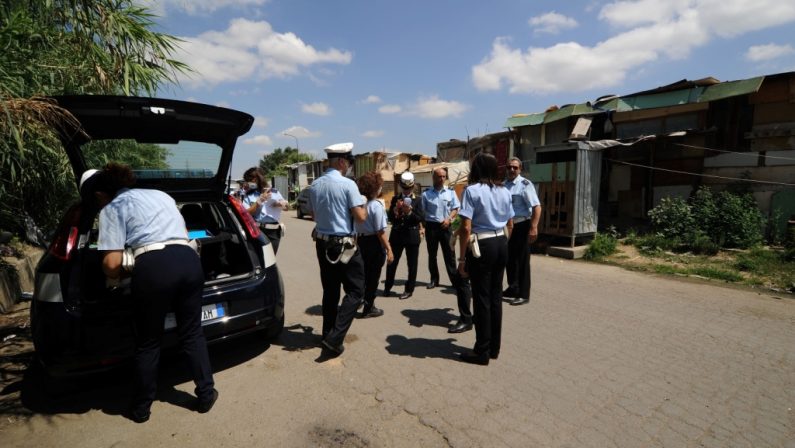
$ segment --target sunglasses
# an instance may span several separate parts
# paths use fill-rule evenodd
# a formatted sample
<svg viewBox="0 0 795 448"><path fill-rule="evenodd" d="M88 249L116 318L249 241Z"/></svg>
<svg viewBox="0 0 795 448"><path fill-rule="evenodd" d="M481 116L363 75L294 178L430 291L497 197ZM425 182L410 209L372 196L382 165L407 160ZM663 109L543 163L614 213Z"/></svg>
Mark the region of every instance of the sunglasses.
<svg viewBox="0 0 795 448"><path fill-rule="evenodd" d="M520 167L514 166L508 166L508 169L513 170L520 170Z"/></svg>

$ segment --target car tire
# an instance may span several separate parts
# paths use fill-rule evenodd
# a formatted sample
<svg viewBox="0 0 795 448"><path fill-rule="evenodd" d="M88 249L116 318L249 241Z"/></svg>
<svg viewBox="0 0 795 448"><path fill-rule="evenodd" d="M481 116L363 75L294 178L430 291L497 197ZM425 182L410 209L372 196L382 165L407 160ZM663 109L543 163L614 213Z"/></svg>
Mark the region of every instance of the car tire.
<svg viewBox="0 0 795 448"><path fill-rule="evenodd" d="M270 341L278 339L284 328L285 322L284 314L283 313L278 321L272 325L268 326L264 331L265 339Z"/></svg>

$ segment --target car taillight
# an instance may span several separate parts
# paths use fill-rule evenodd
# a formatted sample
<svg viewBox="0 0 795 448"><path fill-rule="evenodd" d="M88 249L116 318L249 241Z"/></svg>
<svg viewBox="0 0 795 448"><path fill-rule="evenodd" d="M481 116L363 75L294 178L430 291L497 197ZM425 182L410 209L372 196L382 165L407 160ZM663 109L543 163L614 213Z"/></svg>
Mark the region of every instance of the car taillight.
<svg viewBox="0 0 795 448"><path fill-rule="evenodd" d="M79 232L78 228L81 209L79 205L75 205L67 212L56 233L53 241L49 249L50 254L59 259L66 261L70 259L72 251L78 239Z"/></svg>
<svg viewBox="0 0 795 448"><path fill-rule="evenodd" d="M253 239L258 239L261 233L258 225L239 200L230 194L228 197L238 217L243 221L245 229L249 237Z"/></svg>

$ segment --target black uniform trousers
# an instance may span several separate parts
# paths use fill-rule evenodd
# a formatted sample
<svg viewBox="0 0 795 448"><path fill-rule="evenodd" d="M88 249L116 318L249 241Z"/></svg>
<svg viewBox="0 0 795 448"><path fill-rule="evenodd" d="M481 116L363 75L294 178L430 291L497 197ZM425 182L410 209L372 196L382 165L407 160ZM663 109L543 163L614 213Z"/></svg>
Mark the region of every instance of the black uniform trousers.
<svg viewBox="0 0 795 448"><path fill-rule="evenodd" d="M158 368L165 316L170 310L175 313L178 333L182 349L187 357L195 385L195 392L199 399L206 401L211 399L214 383L204 334L201 326L202 298L204 275L199 256L192 248L182 245L170 245L161 250L148 252L137 257L131 281L135 315L134 320L136 347L133 410L144 413L149 410L156 396Z"/></svg>
<svg viewBox="0 0 795 448"><path fill-rule="evenodd" d="M274 254L278 252L281 236L281 228L275 229L266 229L261 226L260 229L270 242L273 246Z"/></svg>
<svg viewBox="0 0 795 448"><path fill-rule="evenodd" d="M453 249L450 245L450 241L452 237L452 232L449 225L447 229L442 229L441 223L425 221L426 241L426 246L428 251L430 280L439 284L440 276L437 265L437 250L440 245L448 277L452 285L456 290L459 312L462 321L468 323L472 323L472 315L469 304L471 300L471 288L468 279L461 277L456 268L455 255Z"/></svg>
<svg viewBox="0 0 795 448"><path fill-rule="evenodd" d="M326 244L332 244L322 240L316 240L316 254L318 259L323 290L322 308L323 316L323 324L322 335L324 340L335 346L341 345L363 300L365 279L364 274L364 265L361 252L357 251L347 264L339 262L335 264L330 263L326 256ZM340 286L345 290L345 294L340 305Z"/></svg>
<svg viewBox="0 0 795 448"><path fill-rule="evenodd" d="M364 274L365 282L364 291L365 313L373 307L377 289L379 282L382 268L386 260L386 255L377 235L364 235L358 237L357 242L364 264Z"/></svg>
<svg viewBox="0 0 795 448"><path fill-rule="evenodd" d="M531 219L526 220L514 225L512 233L508 243L508 255L506 267L506 273L508 288L516 297L529 300L530 296L531 280L530 255L530 248L527 242L529 232L531 225Z"/></svg>
<svg viewBox="0 0 795 448"><path fill-rule="evenodd" d="M455 286L457 273L456 268L455 256L453 250L450 246L450 240L452 236L452 232L449 226L445 229L441 228L441 223L426 221L425 226L426 245L428 253L428 266L431 282L439 283L440 278L437 261L437 252L440 245L445 265L445 269L451 284Z"/></svg>
<svg viewBox="0 0 795 448"><path fill-rule="evenodd" d="M396 270L404 250L406 251L408 271L408 278L404 287L404 292L409 293L413 293L415 286L418 267L419 245L418 228L395 229L394 226L389 236L389 241L393 251L394 261L387 266L387 270L384 289L389 292L394 284ZM409 232L417 232L417 238L412 237ZM416 243L412 242L416 239Z"/></svg>
<svg viewBox="0 0 795 448"><path fill-rule="evenodd" d="M499 354L501 343L502 309L502 285L507 256L507 239L503 235L478 241L481 257L475 258L469 250L466 259L466 269L470 276L472 286L474 317L476 340L473 351L477 354L489 353L493 356Z"/></svg>

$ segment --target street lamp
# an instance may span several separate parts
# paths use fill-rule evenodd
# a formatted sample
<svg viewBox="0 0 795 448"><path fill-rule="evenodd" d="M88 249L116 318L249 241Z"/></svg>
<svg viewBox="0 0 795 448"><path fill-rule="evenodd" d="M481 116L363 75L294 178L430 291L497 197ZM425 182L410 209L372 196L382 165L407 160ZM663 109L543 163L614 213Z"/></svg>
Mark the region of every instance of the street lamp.
<svg viewBox="0 0 795 448"><path fill-rule="evenodd" d="M296 148L298 151L299 147L298 138L295 136L289 133L284 132L283 135L291 137L295 139L296 144Z"/></svg>

